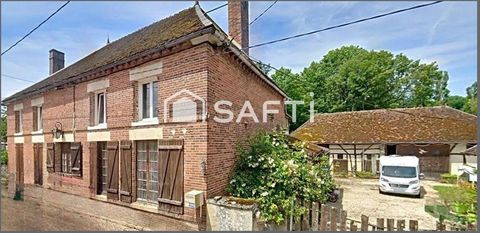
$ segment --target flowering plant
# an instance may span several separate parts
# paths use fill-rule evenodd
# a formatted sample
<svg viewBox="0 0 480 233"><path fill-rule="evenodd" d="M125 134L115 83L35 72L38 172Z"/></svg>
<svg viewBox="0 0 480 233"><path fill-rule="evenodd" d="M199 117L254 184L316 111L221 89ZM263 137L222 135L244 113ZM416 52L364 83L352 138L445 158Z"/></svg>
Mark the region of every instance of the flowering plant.
<svg viewBox="0 0 480 233"><path fill-rule="evenodd" d="M309 158L306 149L305 144L300 142L291 142L287 136L283 131L276 131L271 133L260 132L249 139L247 145L238 147L238 151L239 157L227 190L233 196L244 198L252 198L257 200L260 210L262 219L268 222L282 223L289 216L298 217L307 211L304 207L294 206L294 202L298 199L323 203L327 202L327 193L333 189L333 180L331 176L328 164L328 157L322 156L313 159Z"/></svg>

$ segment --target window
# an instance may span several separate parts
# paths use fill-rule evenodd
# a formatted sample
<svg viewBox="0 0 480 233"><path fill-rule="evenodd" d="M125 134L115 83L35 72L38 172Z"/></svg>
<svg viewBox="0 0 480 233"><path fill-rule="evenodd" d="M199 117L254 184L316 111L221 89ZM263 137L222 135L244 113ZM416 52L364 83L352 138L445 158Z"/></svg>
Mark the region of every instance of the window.
<svg viewBox="0 0 480 233"><path fill-rule="evenodd" d="M33 131L39 131L43 130L43 119L42 115L43 110L42 106L34 106L33 109Z"/></svg>
<svg viewBox="0 0 480 233"><path fill-rule="evenodd" d="M139 99L140 104L139 115L140 115L140 119L145 119L154 118L158 117L158 83L157 81L153 81L151 82L145 83L140 85L140 91L139 89L140 97L140 101Z"/></svg>
<svg viewBox="0 0 480 233"><path fill-rule="evenodd" d="M100 92L102 93L97 93L95 97L95 123L96 125L105 124L106 122L106 98L105 92Z"/></svg>
<svg viewBox="0 0 480 233"><path fill-rule="evenodd" d="M23 129L23 127L22 110L19 110L14 112L15 116L15 133L22 133Z"/></svg>
<svg viewBox="0 0 480 233"><path fill-rule="evenodd" d="M151 203L156 204L158 203L158 176L158 141L138 141L137 144L137 199Z"/></svg>
<svg viewBox="0 0 480 233"><path fill-rule="evenodd" d="M337 154L337 159L343 159L343 154Z"/></svg>
<svg viewBox="0 0 480 233"><path fill-rule="evenodd" d="M72 156L70 143L62 143L61 146L61 172L64 173L71 173L72 170L70 169L72 168L71 163L71 156Z"/></svg>

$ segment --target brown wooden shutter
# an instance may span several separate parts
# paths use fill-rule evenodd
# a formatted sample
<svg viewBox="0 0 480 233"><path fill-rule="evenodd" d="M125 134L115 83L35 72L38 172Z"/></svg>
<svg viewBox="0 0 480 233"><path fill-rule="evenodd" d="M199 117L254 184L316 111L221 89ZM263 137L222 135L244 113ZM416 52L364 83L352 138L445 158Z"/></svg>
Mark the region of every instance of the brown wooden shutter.
<svg viewBox="0 0 480 233"><path fill-rule="evenodd" d="M70 158L71 168L72 174L78 176L82 176L82 146L80 142L72 142L71 145L71 160Z"/></svg>
<svg viewBox="0 0 480 233"><path fill-rule="evenodd" d="M130 141L121 141L120 145L121 149L121 159L122 157L120 164L121 167L120 172L120 196L121 200L125 202L130 203L132 202L132 142Z"/></svg>
<svg viewBox="0 0 480 233"><path fill-rule="evenodd" d="M90 160L90 185L89 187L92 194L98 194L98 190L97 185L98 185L97 166L98 166L97 161L98 149L97 142L90 142L89 146Z"/></svg>
<svg viewBox="0 0 480 233"><path fill-rule="evenodd" d="M119 186L119 179L118 175L119 171L119 149L118 142L113 141L107 143L108 162L107 169L107 198L109 199L118 200L119 198L119 194L118 190Z"/></svg>
<svg viewBox="0 0 480 233"><path fill-rule="evenodd" d="M38 107L36 106L34 106L32 112L33 110L33 131L37 131L38 129L38 118L37 113L38 115Z"/></svg>
<svg viewBox="0 0 480 233"><path fill-rule="evenodd" d="M55 143L54 146L55 147L54 152L54 171L57 172L62 172L62 143Z"/></svg>
<svg viewBox="0 0 480 233"><path fill-rule="evenodd" d="M159 203L159 210L161 210L178 214L183 214L183 204L184 202L183 198L184 192L183 193L184 174L183 167L184 163L183 154L183 140L159 140L159 158L158 162L159 180L159 195L158 199Z"/></svg>
<svg viewBox="0 0 480 233"><path fill-rule="evenodd" d="M23 148L23 144L15 144L16 162L16 176L17 188L18 186L21 190L23 188L24 180L24 164L23 160L24 160Z"/></svg>
<svg viewBox="0 0 480 233"><path fill-rule="evenodd" d="M55 161L54 156L55 158L55 147L54 143L47 143L47 163L46 161L47 172L54 172Z"/></svg>
<svg viewBox="0 0 480 233"><path fill-rule="evenodd" d="M15 116L15 133L19 133L20 131L20 111L16 111L14 112Z"/></svg>
<svg viewBox="0 0 480 233"><path fill-rule="evenodd" d="M90 103L90 107L89 122L90 126L94 126L95 124L95 93L90 93L89 98Z"/></svg>

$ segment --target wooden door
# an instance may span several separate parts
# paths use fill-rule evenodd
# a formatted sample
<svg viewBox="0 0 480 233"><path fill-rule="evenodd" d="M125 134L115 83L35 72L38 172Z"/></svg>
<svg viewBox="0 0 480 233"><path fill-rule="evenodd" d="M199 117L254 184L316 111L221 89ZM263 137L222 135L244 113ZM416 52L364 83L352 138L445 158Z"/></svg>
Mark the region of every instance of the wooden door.
<svg viewBox="0 0 480 233"><path fill-rule="evenodd" d="M42 185L43 183L43 169L42 165L43 157L43 145L41 144L33 144L34 158L34 183L38 185Z"/></svg>
<svg viewBox="0 0 480 233"><path fill-rule="evenodd" d="M23 144L15 144L16 160L16 182L17 188L22 188L24 183L24 170L23 163L24 165L23 158Z"/></svg>
<svg viewBox="0 0 480 233"><path fill-rule="evenodd" d="M158 160L159 182L159 190L158 194L159 210L165 211L178 214L183 214L184 194L183 188L184 186L184 163L183 140L159 140L158 150L159 148Z"/></svg>

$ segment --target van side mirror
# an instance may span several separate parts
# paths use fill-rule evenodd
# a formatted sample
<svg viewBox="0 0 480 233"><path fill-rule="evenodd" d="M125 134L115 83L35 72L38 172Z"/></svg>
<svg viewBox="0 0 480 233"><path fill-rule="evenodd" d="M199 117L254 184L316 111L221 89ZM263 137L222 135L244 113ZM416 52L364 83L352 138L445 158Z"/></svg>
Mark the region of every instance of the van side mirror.
<svg viewBox="0 0 480 233"><path fill-rule="evenodd" d="M424 179L425 177L426 176L422 173L419 174L419 179Z"/></svg>

